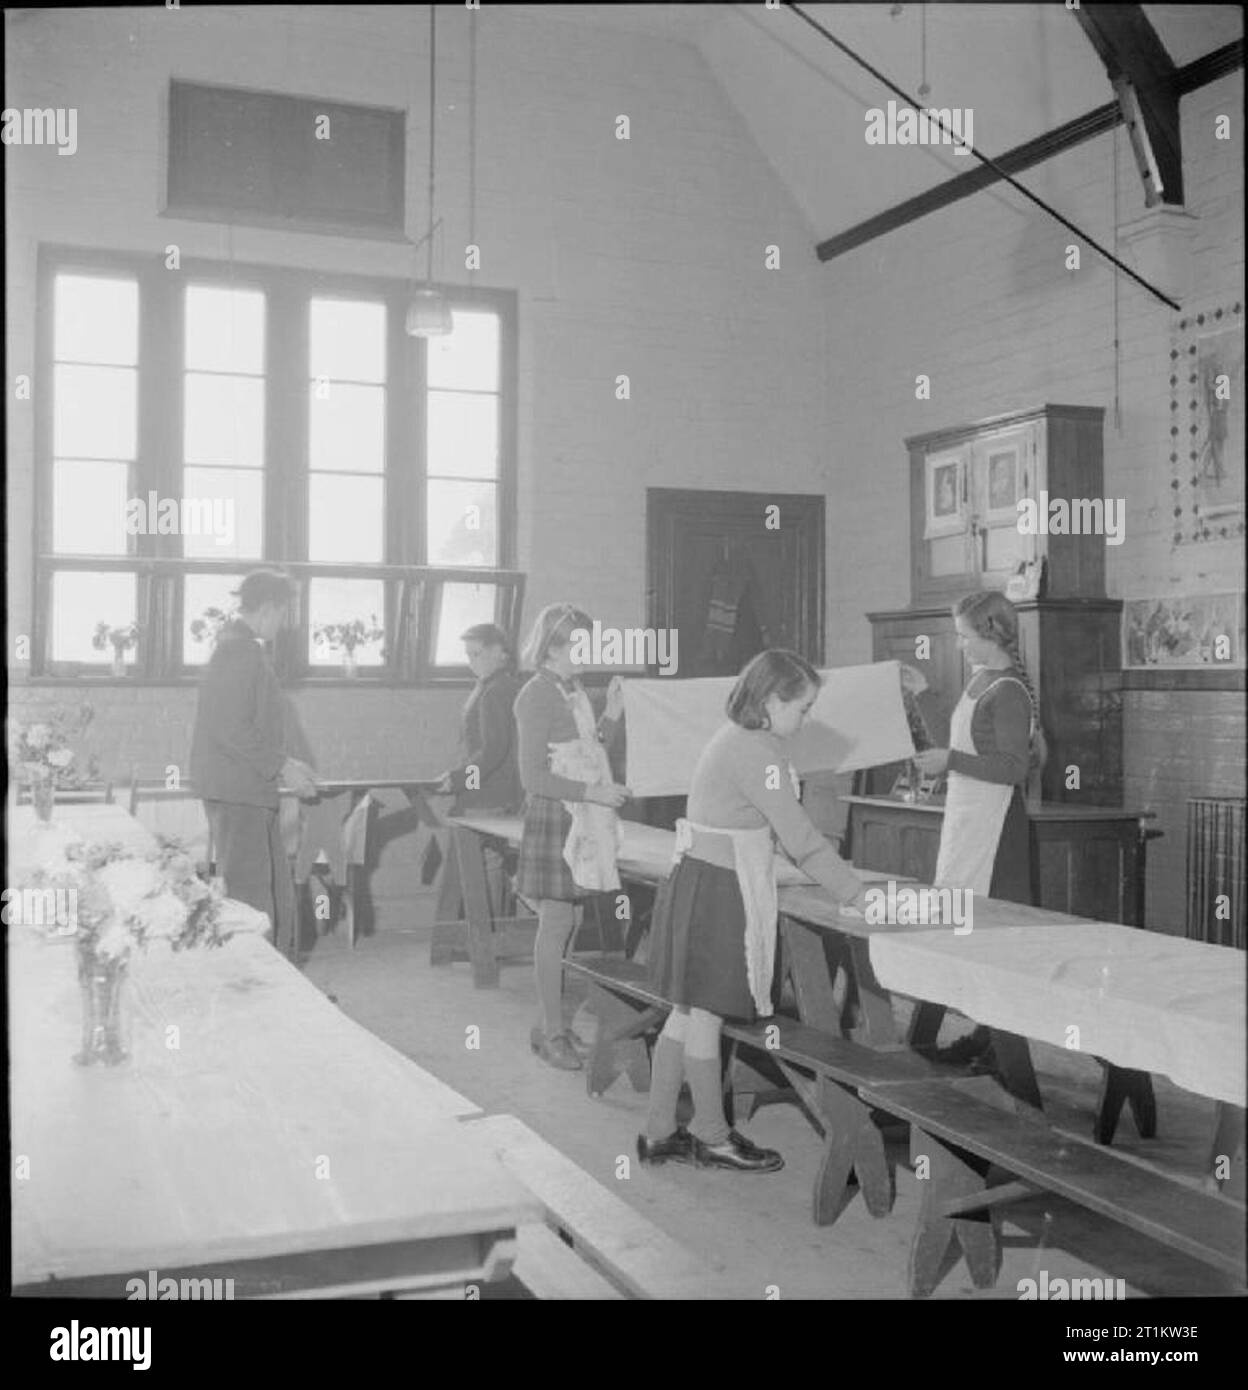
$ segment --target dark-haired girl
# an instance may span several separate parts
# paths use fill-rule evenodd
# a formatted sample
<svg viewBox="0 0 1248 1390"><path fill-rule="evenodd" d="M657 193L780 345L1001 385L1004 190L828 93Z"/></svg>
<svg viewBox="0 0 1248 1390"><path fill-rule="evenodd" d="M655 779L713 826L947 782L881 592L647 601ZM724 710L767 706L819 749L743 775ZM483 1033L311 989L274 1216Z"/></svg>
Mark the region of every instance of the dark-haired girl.
<svg viewBox="0 0 1248 1390"><path fill-rule="evenodd" d="M727 703L729 721L711 738L694 769L685 818L677 823L677 864L656 900L652 953L655 985L672 1008L654 1051L646 1133L638 1137L638 1156L644 1164L671 1161L743 1171L775 1171L784 1165L779 1153L757 1147L727 1125L721 1097L720 1034L724 1017L750 1021L770 1014L777 917L774 842L841 904L864 905L863 884L813 824L798 800L799 785L784 744L798 731L818 692L821 680L813 667L796 653L775 648L758 654L741 673ZM689 1080L696 1114L688 1131L676 1124L677 1101L683 1080Z"/></svg>
<svg viewBox="0 0 1248 1390"><path fill-rule="evenodd" d="M612 781L605 744L614 737L622 711L623 695L618 678L610 684L605 715L597 723L571 657L574 632L592 629L592 619L570 603L549 605L538 617L523 654L536 670L515 701L520 778L527 797L516 884L516 893L536 903L539 920L533 955L542 1022L531 1030L531 1049L551 1066L569 1070L582 1068L574 1036L563 1026L562 997L563 959L575 925L575 902L593 892L620 888L615 863L619 832L614 810L629 798L629 789Z"/></svg>
<svg viewBox="0 0 1248 1390"><path fill-rule="evenodd" d="M952 716L949 749L930 749L915 755L915 762L928 777L947 773L948 786L935 879L936 885L972 889L975 893L1021 903L1033 903L1029 826L1023 792L1030 770L1041 757L1036 696L1019 655L1017 614L1012 604L998 591L986 591L963 598L953 610L959 647L972 667L972 675Z"/></svg>
<svg viewBox="0 0 1248 1390"><path fill-rule="evenodd" d="M477 682L460 716L465 760L445 775L439 791L457 794L456 813L466 810L517 811L523 799L518 767L518 747L513 706L521 686L515 654L508 636L495 624L485 623L472 626L462 634L467 660Z"/></svg>
<svg viewBox="0 0 1248 1390"><path fill-rule="evenodd" d="M974 893L1026 904L1034 903L1030 828L1023 793L1031 768L1044 760L1036 696L1019 654L1017 613L1012 604L998 591L986 591L962 598L953 610L958 643L973 671L951 720L949 749L930 749L916 754L914 762L929 777L947 773L948 786L935 877L935 885L971 889ZM987 1028L978 1027L937 1055L945 1062L974 1062L989 1070L994 1064L991 1034Z"/></svg>

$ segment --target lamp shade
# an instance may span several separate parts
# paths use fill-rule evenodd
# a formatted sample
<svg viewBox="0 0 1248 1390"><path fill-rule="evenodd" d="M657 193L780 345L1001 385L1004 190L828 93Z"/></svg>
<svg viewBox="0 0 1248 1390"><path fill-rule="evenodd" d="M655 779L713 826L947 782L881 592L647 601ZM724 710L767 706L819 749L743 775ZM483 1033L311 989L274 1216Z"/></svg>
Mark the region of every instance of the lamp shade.
<svg viewBox="0 0 1248 1390"><path fill-rule="evenodd" d="M409 303L405 321L405 331L409 336L420 337L440 336L452 333L453 321L450 305L441 293L429 286L415 291Z"/></svg>

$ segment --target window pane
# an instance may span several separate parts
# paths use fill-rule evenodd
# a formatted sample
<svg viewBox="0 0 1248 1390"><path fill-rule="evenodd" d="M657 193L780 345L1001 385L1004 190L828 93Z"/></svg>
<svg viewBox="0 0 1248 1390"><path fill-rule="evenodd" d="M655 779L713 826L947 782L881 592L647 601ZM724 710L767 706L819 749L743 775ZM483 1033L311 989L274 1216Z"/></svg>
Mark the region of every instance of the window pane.
<svg viewBox="0 0 1248 1390"><path fill-rule="evenodd" d="M56 360L133 366L137 364L138 324L138 286L137 281L58 274L55 281L54 306L54 356Z"/></svg>
<svg viewBox="0 0 1248 1390"><path fill-rule="evenodd" d="M488 482L451 482L430 480L427 485L428 511L427 548L429 565L458 565L493 566L497 564L496 520L496 485Z"/></svg>
<svg viewBox="0 0 1248 1390"><path fill-rule="evenodd" d="M189 665L201 665L207 662L214 643L219 620L207 610L214 609L229 616L236 612L237 600L230 591L237 589L242 575L190 574L184 577L182 647L184 662ZM197 636L191 627L198 623L203 623Z"/></svg>
<svg viewBox="0 0 1248 1390"><path fill-rule="evenodd" d="M183 554L188 557L221 559L233 557L259 559L263 552L263 474L252 469L188 468L184 470L184 493L181 511Z"/></svg>
<svg viewBox="0 0 1248 1390"><path fill-rule="evenodd" d="M326 625L334 626L361 620L367 630L384 628L384 586L382 581L314 578L309 583L309 663L321 665L341 665L344 655L339 635L339 645L333 646L334 635L318 632ZM384 636L356 646L354 654L359 666L377 666L383 663Z"/></svg>
<svg viewBox="0 0 1248 1390"><path fill-rule="evenodd" d="M453 331L448 335L428 339L428 387L439 388L497 391L499 387L499 318L492 312L454 310L453 315Z"/></svg>
<svg viewBox="0 0 1248 1390"><path fill-rule="evenodd" d="M460 635L470 626L496 620L496 586L489 584L472 585L455 583L448 583L443 586L437 619L434 658L434 665L466 665L466 659Z"/></svg>
<svg viewBox="0 0 1248 1390"><path fill-rule="evenodd" d="M382 473L384 466L385 418L385 389L381 387L338 384L334 382L318 389L314 383L310 388L309 433L310 467L314 470L343 470L368 473Z"/></svg>
<svg viewBox="0 0 1248 1390"><path fill-rule="evenodd" d="M381 383L386 380L386 310L383 304L337 300L312 299L310 315L310 376L328 378L332 380Z"/></svg>
<svg viewBox="0 0 1248 1390"><path fill-rule="evenodd" d="M52 576L51 657L53 661L89 662L103 665L112 664L112 647L107 645L103 652L92 647L92 639L98 624L102 621L115 628L135 622L137 610L136 578L133 574L109 573L59 572ZM131 649L126 655L127 663L134 660L135 650Z"/></svg>
<svg viewBox="0 0 1248 1390"><path fill-rule="evenodd" d="M127 368L57 365L54 370L54 411L53 454L60 458L134 459L136 450L136 370Z"/></svg>
<svg viewBox="0 0 1248 1390"><path fill-rule="evenodd" d="M384 554L383 505L383 486L381 478L314 474L309 477L309 536L308 559L317 562L382 562Z"/></svg>
<svg viewBox="0 0 1248 1390"><path fill-rule="evenodd" d="M185 367L192 369L263 375L265 344L264 337L265 295L257 290L192 285L187 287L185 306Z"/></svg>
<svg viewBox="0 0 1248 1390"><path fill-rule="evenodd" d="M123 555L127 553L126 509L129 487L129 467L127 463L58 460L54 462L53 485L53 551L65 554Z"/></svg>
<svg viewBox="0 0 1248 1390"><path fill-rule="evenodd" d="M187 373L185 380L184 458L187 464L206 463L261 468L264 460L264 380L242 376L215 376Z"/></svg>
<svg viewBox="0 0 1248 1390"><path fill-rule="evenodd" d="M429 477L444 476L494 478L498 477L498 397L431 391L428 395L427 470Z"/></svg>

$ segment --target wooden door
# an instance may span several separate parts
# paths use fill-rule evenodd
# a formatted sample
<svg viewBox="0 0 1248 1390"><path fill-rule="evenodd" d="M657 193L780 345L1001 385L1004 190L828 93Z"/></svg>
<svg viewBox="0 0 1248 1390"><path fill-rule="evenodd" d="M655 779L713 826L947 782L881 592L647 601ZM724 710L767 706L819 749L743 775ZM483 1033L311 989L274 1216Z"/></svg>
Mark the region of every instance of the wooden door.
<svg viewBox="0 0 1248 1390"><path fill-rule="evenodd" d="M824 498L817 495L647 489L647 626L668 628L678 633L678 677L732 676L765 647L790 647L818 665L823 661Z"/></svg>

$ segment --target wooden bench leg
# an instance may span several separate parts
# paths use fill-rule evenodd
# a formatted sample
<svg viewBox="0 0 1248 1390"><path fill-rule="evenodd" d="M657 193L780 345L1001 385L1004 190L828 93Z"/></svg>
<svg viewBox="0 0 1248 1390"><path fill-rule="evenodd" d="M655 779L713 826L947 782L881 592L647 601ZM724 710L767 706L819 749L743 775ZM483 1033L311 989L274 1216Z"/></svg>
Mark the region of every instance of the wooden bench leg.
<svg viewBox="0 0 1248 1390"><path fill-rule="evenodd" d="M825 1148L814 1186L813 1217L816 1225L832 1224L852 1199L856 1190L861 1190L865 1204L872 1217L883 1217L892 1210L895 1193L894 1174L888 1164L881 1133L873 1120L869 1107L848 1090L823 1076L820 1080L817 1101L819 1115L825 1126Z"/></svg>
<svg viewBox="0 0 1248 1390"><path fill-rule="evenodd" d="M650 1070L643 1035L661 1025L669 1010L655 1006L645 1006L621 997L596 983L592 983L585 1005L596 1021L596 1035L586 1071L587 1091L593 1098L604 1094L622 1072L627 1071L631 1083L640 1094L648 1091ZM626 1048L630 1054L627 1061L621 1061L621 1052Z"/></svg>
<svg viewBox="0 0 1248 1390"><path fill-rule="evenodd" d="M447 834L441 847L444 855L430 949L430 964L435 966L468 959L467 940L467 925L463 917L463 899L457 847L454 836Z"/></svg>
<svg viewBox="0 0 1248 1390"><path fill-rule="evenodd" d="M990 1032L997 1073L1007 1092L1028 1105L1038 1109L1043 1109L1043 1102L1034 1071L1027 1038L991 1027Z"/></svg>
<svg viewBox="0 0 1248 1390"><path fill-rule="evenodd" d="M916 1050L927 1047L934 1047L937 1041L940 1028L947 1011L945 1006L925 1001L917 1001L907 1030L906 1041L908 1046Z"/></svg>
<svg viewBox="0 0 1248 1390"><path fill-rule="evenodd" d="M1129 1105L1138 1132L1142 1138L1153 1138L1156 1134L1156 1104L1150 1076L1147 1072L1120 1067L1098 1058L1103 1068L1102 1082L1094 1128L1094 1140L1101 1145L1111 1145L1124 1103Z"/></svg>
<svg viewBox="0 0 1248 1390"><path fill-rule="evenodd" d="M976 1216L946 1216L945 1207L952 1200L974 1196L986 1190L986 1173L966 1155L917 1128L912 1128L911 1153L913 1162L925 1156L929 1162L928 1177L924 1180L920 1211L910 1256L909 1285L912 1297L928 1297L939 1284L951 1243L956 1242L977 1288L991 1288L999 1273L1001 1258L1000 1243L990 1211Z"/></svg>

